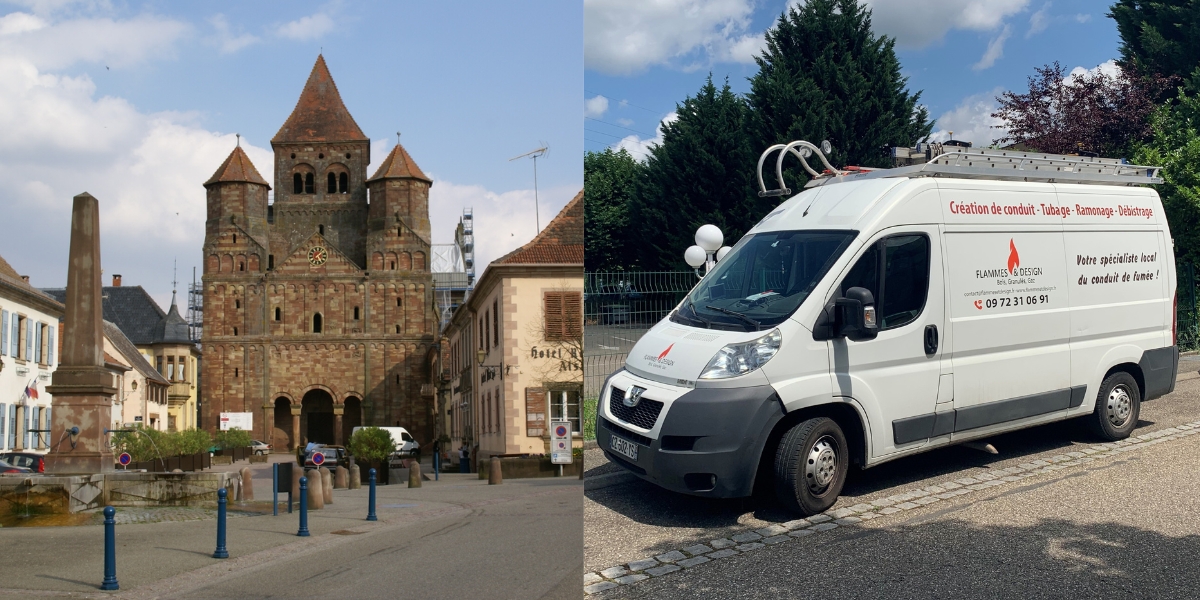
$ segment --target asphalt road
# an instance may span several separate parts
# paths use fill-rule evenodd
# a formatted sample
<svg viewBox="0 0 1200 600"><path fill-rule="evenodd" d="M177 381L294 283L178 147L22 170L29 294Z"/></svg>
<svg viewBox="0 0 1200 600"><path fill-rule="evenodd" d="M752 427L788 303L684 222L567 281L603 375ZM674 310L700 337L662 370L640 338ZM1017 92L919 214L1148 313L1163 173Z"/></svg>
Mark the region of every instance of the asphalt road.
<svg viewBox="0 0 1200 600"><path fill-rule="evenodd" d="M933 506L886 516L812 538L760 549L601 593L625 597L726 597L752 588L759 597L794 597L814 595L821 597L1028 597L1097 596L1140 597L1143 589L1133 585L1109 589L1098 584L1110 576L1147 573L1146 583L1162 597L1200 597L1200 580L1176 576L1160 565L1200 565L1200 525L1194 472L1200 464L1200 434L1083 469L1072 468L1059 482L1040 477L1028 492L1015 482L997 492L997 500L982 501L980 492ZM593 572L747 531L781 524L793 519L768 496L739 500L710 500L672 493L639 480L584 492L585 572ZM853 473L835 509L844 509L866 501L1095 447L1097 441L1078 422L1063 422L988 439L1000 452L995 456L958 445ZM1199 362L1185 359L1175 394L1143 404L1137 436L1200 419L1200 378L1195 377ZM586 454L589 478L613 472L595 449ZM1060 570L1078 575L1060 588L1050 584ZM1001 587L1001 574L1015 581Z"/></svg>

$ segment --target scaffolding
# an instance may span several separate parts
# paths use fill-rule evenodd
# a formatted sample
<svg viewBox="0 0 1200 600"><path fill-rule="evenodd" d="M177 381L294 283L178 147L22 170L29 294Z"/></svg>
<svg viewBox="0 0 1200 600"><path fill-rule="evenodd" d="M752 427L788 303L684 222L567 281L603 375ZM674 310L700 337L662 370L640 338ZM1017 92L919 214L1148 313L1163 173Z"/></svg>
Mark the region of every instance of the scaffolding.
<svg viewBox="0 0 1200 600"><path fill-rule="evenodd" d="M434 281L435 299L439 316L439 328L444 329L449 322L455 310L464 302L474 282L474 264L473 219L472 209L466 208L455 230L454 242L446 244L433 244L431 248L431 269Z"/></svg>
<svg viewBox="0 0 1200 600"><path fill-rule="evenodd" d="M203 306L203 284L195 282L195 273L193 273L193 281L188 287L187 317L190 339L198 345L201 339L203 318L202 314Z"/></svg>

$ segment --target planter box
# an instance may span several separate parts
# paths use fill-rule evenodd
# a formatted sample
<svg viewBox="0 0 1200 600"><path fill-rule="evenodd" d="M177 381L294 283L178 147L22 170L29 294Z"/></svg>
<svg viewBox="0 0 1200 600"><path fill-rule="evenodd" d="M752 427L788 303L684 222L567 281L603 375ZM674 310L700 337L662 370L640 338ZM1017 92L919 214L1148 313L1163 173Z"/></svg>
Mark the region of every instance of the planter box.
<svg viewBox="0 0 1200 600"><path fill-rule="evenodd" d="M503 479L512 479L548 477L558 477L559 465L552 464L550 457L542 457L533 456L529 457L500 457ZM569 465L561 465L563 477L578 477L581 461L577 460ZM483 480L488 479L490 466L490 456L480 461L478 472L478 479Z"/></svg>

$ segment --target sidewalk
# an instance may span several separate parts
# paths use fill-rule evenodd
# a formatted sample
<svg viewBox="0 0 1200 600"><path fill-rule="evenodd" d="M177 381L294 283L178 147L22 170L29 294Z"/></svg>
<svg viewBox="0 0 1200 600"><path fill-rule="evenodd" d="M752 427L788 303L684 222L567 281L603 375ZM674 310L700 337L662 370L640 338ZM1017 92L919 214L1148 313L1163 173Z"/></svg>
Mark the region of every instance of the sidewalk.
<svg viewBox="0 0 1200 600"><path fill-rule="evenodd" d="M117 575L123 592L159 581L169 581L206 566L224 571L238 563L243 568L343 545L366 533L395 530L439 519L461 519L487 506L546 496L559 497L581 507L582 485L575 478L511 480L499 486L489 486L472 474L447 474L438 481L425 481L422 488L410 489L405 485L377 486L377 523L366 522L368 489L334 491L334 502L321 510L309 511L310 538L297 538L298 512L288 515L284 506L277 518L270 515L270 463L252 465L266 475L255 479L256 502L248 503L229 502L229 511L258 511L227 520L230 559L222 561L210 558L215 546L216 520L135 523L117 526ZM29 597L31 590L94 593L103 577L103 527L89 525L66 527L6 528L0 531L7 547L21 549L10 553L0 598ZM174 512L195 512L193 507L145 509L118 509L118 513L152 510L168 515Z"/></svg>

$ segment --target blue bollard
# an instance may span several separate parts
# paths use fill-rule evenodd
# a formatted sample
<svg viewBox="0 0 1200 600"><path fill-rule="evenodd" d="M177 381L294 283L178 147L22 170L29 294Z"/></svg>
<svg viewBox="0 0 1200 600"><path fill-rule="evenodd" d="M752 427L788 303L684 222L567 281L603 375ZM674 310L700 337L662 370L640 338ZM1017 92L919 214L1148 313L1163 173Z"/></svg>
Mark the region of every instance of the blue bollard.
<svg viewBox="0 0 1200 600"><path fill-rule="evenodd" d="M434 453L434 463L435 481L439 480L440 453L440 451Z"/></svg>
<svg viewBox="0 0 1200 600"><path fill-rule="evenodd" d="M105 533L105 539L104 578L100 589L106 591L119 590L119 585L116 576L115 551L115 509L110 506L103 508Z"/></svg>
<svg viewBox="0 0 1200 600"><path fill-rule="evenodd" d="M299 501L299 529L296 536L305 537L310 536L307 523L307 477L301 477L299 491L300 496Z"/></svg>
<svg viewBox="0 0 1200 600"><path fill-rule="evenodd" d="M275 463L272 465L273 477L273 516L278 516L278 471L279 463Z"/></svg>
<svg viewBox="0 0 1200 600"><path fill-rule="evenodd" d="M372 467L369 471L369 508L366 520L369 521L377 521L376 508L376 470Z"/></svg>
<svg viewBox="0 0 1200 600"><path fill-rule="evenodd" d="M217 536L216 548L213 554L213 558L223 559L230 557L226 548L226 525L227 503L227 489L221 488L217 491L218 497Z"/></svg>

